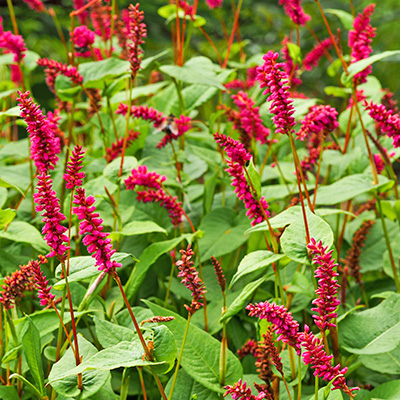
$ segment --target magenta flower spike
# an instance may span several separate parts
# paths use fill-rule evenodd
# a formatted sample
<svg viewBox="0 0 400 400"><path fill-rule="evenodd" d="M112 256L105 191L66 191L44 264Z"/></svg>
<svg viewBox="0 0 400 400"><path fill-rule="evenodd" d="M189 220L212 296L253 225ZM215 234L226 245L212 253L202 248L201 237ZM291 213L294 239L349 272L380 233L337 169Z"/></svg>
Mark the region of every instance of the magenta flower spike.
<svg viewBox="0 0 400 400"><path fill-rule="evenodd" d="M73 213L76 214L80 221L80 229L79 234L84 235L82 242L87 248L89 253L93 253L92 256L96 261L95 266L98 266L99 271L104 271L111 274L115 273L115 269L123 265L110 259L116 250L112 248L111 240L108 233L103 232L104 227L102 225L103 220L99 218L99 214L94 212L96 208L93 204L96 202L93 196L86 197L84 188L77 187L73 203L78 206L73 208Z"/></svg>
<svg viewBox="0 0 400 400"><path fill-rule="evenodd" d="M46 9L42 1L40 0L24 0L25 3L33 10L37 12L45 12L46 10Z"/></svg>
<svg viewBox="0 0 400 400"><path fill-rule="evenodd" d="M324 349L324 345L321 338L316 338L307 325L305 325L304 332L300 333L298 338L305 350L302 355L304 363L314 369L314 376L319 377L326 381L330 381L340 374L344 375L347 371L347 367L341 369L339 364L334 367L331 365L331 361L334 355L327 355ZM340 389L352 398L354 397L353 391L359 390L359 388L355 387L351 389L347 386L345 378L342 375L333 381L333 390Z"/></svg>
<svg viewBox="0 0 400 400"><path fill-rule="evenodd" d="M301 129L295 134L297 135L296 139L303 141L307 138L309 138L311 134L319 134L323 132L329 133L336 129L339 125L337 118L338 112L332 107L328 105L317 105L311 107L310 110L306 115L301 123Z"/></svg>
<svg viewBox="0 0 400 400"><path fill-rule="evenodd" d="M375 4L369 4L354 20L353 25L354 29L349 31L348 42L349 46L351 49L351 63L353 63L369 57L372 52L372 48L370 45L376 34L376 28L373 28L370 24L370 18L374 11ZM372 66L369 66L362 71L356 74L353 79L356 84L365 83L367 76L372 72Z"/></svg>
<svg viewBox="0 0 400 400"><path fill-rule="evenodd" d="M69 162L67 162L66 172L63 177L66 182L66 188L71 190L82 185L82 181L85 177L85 172L79 172L82 168L82 162L84 155L85 151L83 149L81 145L76 145L73 151Z"/></svg>
<svg viewBox="0 0 400 400"><path fill-rule="evenodd" d="M131 73L133 77L136 76L137 72L139 71L142 59L143 50L139 47L144 43L144 40L147 35L146 25L142 22L144 18L144 12L139 10L139 2L134 6L132 3L129 7L129 17L128 36L127 34L129 40L127 44L128 48L128 60L131 66Z"/></svg>
<svg viewBox="0 0 400 400"><path fill-rule="evenodd" d="M245 92L241 91L237 95L233 95L232 98L234 102L239 109L239 116L241 124L241 128L245 130L248 135L263 144L265 143L271 131L263 125L259 112L259 107L255 107L255 103Z"/></svg>
<svg viewBox="0 0 400 400"><path fill-rule="evenodd" d="M253 226L260 223L265 219L264 214L260 207L261 205L268 218L269 214L268 209L268 204L263 196L259 199L260 205L253 196L251 189L244 175L244 167L247 161L251 160L251 156L240 142L229 137L223 134L216 133L214 136L215 141L225 150L230 160L227 161L228 168L226 170L231 177L232 186L235 188L234 190L238 198L243 201L245 206L248 210L246 214L252 222L251 222Z"/></svg>
<svg viewBox="0 0 400 400"><path fill-rule="evenodd" d="M37 204L36 209L37 212L45 211L42 216L43 221L45 224L42 229L42 233L47 243L53 250L46 256L49 257L57 256L61 263L66 258L65 253L69 246L69 238L64 234L67 230L67 228L60 224L67 218L60 212L60 204L55 192L52 188L52 181L49 175L44 172L38 176L38 184L37 186L38 192L34 194L35 203ZM67 245L64 244L65 241Z"/></svg>
<svg viewBox="0 0 400 400"><path fill-rule="evenodd" d="M3 31L0 36L0 47L13 54L13 59L15 63L20 63L23 59L27 50L23 37L20 35L15 35L10 31Z"/></svg>
<svg viewBox="0 0 400 400"><path fill-rule="evenodd" d="M277 339L289 344L300 354L300 346L298 338L299 332L299 325L297 321L293 320L291 313L283 306L279 306L275 303L262 302L254 304L256 305L250 304L245 308L249 311L249 316L255 316L261 319L265 319L274 325L273 330L279 335Z"/></svg>
<svg viewBox="0 0 400 400"><path fill-rule="evenodd" d="M86 58L92 56L89 47L94 44L95 38L95 33L89 29L84 25L76 27L72 33L71 38L74 44L78 51L74 52L78 56ZM79 50L81 49L87 49L85 50Z"/></svg>
<svg viewBox="0 0 400 400"><path fill-rule="evenodd" d="M279 56L278 52L269 51L263 58L265 62L263 66L258 67L257 71L258 73L257 78L261 83L260 88L266 88L263 94L271 93L268 100L272 102L269 110L274 116L272 119L277 128L276 132L286 134L295 133L292 128L295 124L295 120L293 116L294 111L293 102L290 97L288 82L288 75L280 69L284 67L284 63L278 63L276 62Z"/></svg>
<svg viewBox="0 0 400 400"><path fill-rule="evenodd" d="M30 266L32 273L36 281L36 285L38 292L38 296L40 300L40 304L43 306L52 305L55 297L54 295L50 293L51 287L52 286L48 286L48 281L41 270L41 264L48 262L45 257L39 255L39 261L35 260L28 263L29 267Z"/></svg>
<svg viewBox="0 0 400 400"><path fill-rule="evenodd" d="M313 315L316 324L321 331L325 331L325 330L336 325L330 321L337 317L337 313L335 312L340 304L340 301L337 296L337 292L340 287L335 277L339 275L334 269L338 265L333 258L332 255L333 250L327 251L328 247L323 247L322 241L317 243L313 237L307 247L313 256L313 263L320 265L315 271L315 277L318 278L318 288L315 292L319 297L311 302L317 307L311 309L320 315Z"/></svg>
<svg viewBox="0 0 400 400"><path fill-rule="evenodd" d="M150 172L147 171L147 166L142 165L137 167L137 169L132 169L132 175L128 177L125 181L128 190L134 190L136 186L144 186L150 188L156 189L160 189L162 184L166 180L166 176L161 176L154 171Z"/></svg>
<svg viewBox="0 0 400 400"><path fill-rule="evenodd" d="M223 396L231 395L232 400L260 400L264 399L268 400L272 400L271 395L267 392L262 391L256 396L251 394L251 388L246 386L248 382L240 380L233 385L228 385L223 388L227 390Z"/></svg>
<svg viewBox="0 0 400 400"><path fill-rule="evenodd" d="M124 140L124 138L121 138L111 144L111 147L106 148L106 153L104 157L107 161L109 163L118 157L119 157L122 152ZM126 148L139 137L140 133L136 131L130 130L128 133Z"/></svg>
<svg viewBox="0 0 400 400"><path fill-rule="evenodd" d="M84 25L88 16L88 11L85 10L76 15L79 21L79 23ZM86 2L85 0L73 0L74 10L79 10L85 6Z"/></svg>
<svg viewBox="0 0 400 400"><path fill-rule="evenodd" d="M307 14L305 13L301 5L301 0L279 0L279 4L284 6L283 7L285 12L293 22L297 25L299 25L303 26L312 18Z"/></svg>
<svg viewBox="0 0 400 400"><path fill-rule="evenodd" d="M198 272L194 266L194 262L190 260L194 254L189 243L186 250L180 250L181 256L181 260L176 261L176 265L179 270L178 277L183 279L181 281L192 293L192 302L190 306L185 305L185 307L188 311L190 315L193 315L197 310L203 306L204 296L206 292L206 289L202 280L198 277Z"/></svg>
<svg viewBox="0 0 400 400"><path fill-rule="evenodd" d="M57 154L59 151L59 141L55 136L53 130L41 111L38 105L33 102L32 98L29 97L29 91L24 93L18 92L19 97L17 99L21 112L21 116L27 124L27 129L31 142L31 157L34 161L38 171L38 173L44 173L48 170L54 169L58 159Z"/></svg>
<svg viewBox="0 0 400 400"><path fill-rule="evenodd" d="M133 117L151 121L155 125L153 126L157 128L162 125L166 118L164 114L146 105L142 106L132 106L131 109L130 115ZM128 111L128 107L125 103L120 103L116 111L117 114L121 114L125 116Z"/></svg>
<svg viewBox="0 0 400 400"><path fill-rule="evenodd" d="M317 67L320 60L325 53L327 51L331 48L332 44L332 42L331 38L328 38L316 44L310 52L306 54L306 55L303 60L303 64L304 68L308 70L312 70L313 67Z"/></svg>
<svg viewBox="0 0 400 400"><path fill-rule="evenodd" d="M217 8L221 8L223 3L223 0L206 0L206 2L207 6L211 9Z"/></svg>
<svg viewBox="0 0 400 400"><path fill-rule="evenodd" d="M400 147L400 116L390 109L388 109L382 104L375 104L371 101L370 103L364 101L364 106L368 113L376 122L380 128L382 132L387 134L388 137L392 138L394 147Z"/></svg>

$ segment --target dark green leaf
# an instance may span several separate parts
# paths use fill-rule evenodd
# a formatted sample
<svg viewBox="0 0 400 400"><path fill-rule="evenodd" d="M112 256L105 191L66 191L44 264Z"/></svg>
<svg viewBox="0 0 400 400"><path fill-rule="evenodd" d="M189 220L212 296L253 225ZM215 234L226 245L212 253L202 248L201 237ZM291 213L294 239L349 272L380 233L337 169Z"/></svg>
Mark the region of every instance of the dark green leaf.
<svg viewBox="0 0 400 400"><path fill-rule="evenodd" d="M153 340L154 346L154 351L153 353L155 362L165 362L165 365L157 366L153 369L158 373L164 374L168 372L173 368L177 354L177 348L174 336L167 326L163 325L155 327L153 331L154 336Z"/></svg>

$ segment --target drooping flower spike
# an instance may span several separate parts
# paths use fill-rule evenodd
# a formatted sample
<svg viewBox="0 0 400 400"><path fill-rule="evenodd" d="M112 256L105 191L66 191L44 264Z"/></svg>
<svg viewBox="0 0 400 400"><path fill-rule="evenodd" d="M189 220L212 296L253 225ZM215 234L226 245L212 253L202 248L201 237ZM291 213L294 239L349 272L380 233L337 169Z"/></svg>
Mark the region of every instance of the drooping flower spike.
<svg viewBox="0 0 400 400"><path fill-rule="evenodd" d="M278 52L269 51L263 58L265 64L257 68L257 80L261 82L260 88L266 88L264 94L271 93L268 100L272 103L269 109L274 116L272 119L277 128L276 132L286 134L294 133L293 127L295 124L295 120L293 116L294 111L293 102L290 97L288 82L288 75L280 69L284 67L284 63L276 63L279 56Z"/></svg>
<svg viewBox="0 0 400 400"><path fill-rule="evenodd" d="M69 246L69 239L65 234L67 228L61 224L66 218L64 214L60 212L60 204L55 192L52 187L52 181L49 175L44 172L38 176L38 181L37 188L38 192L34 194L35 203L37 204L36 209L37 212L45 211L42 216L43 221L45 224L41 231L45 240L52 250L47 256L48 257L58 256L57 257L61 263L67 258L65 253Z"/></svg>
<svg viewBox="0 0 400 400"><path fill-rule="evenodd" d="M27 129L31 142L31 157L34 161L38 171L38 173L44 173L54 168L58 159L57 155L60 151L59 144L59 140L56 139L53 130L41 111L38 105L34 103L31 97L29 97L30 92L28 91L24 93L18 92L19 98L18 96L17 101L21 110L21 116L28 125Z"/></svg>
<svg viewBox="0 0 400 400"><path fill-rule="evenodd" d="M315 292L319 296L311 302L317 307L311 309L320 315L313 315L314 321L322 332L331 327L337 326L331 321L338 316L337 315L336 311L340 303L340 301L337 296L338 289L340 286L335 278L339 275L334 269L338 266L332 256L333 250L327 252L328 246L324 247L321 241L317 243L315 239L311 237L311 240L307 247L313 257L313 263L320 265L315 271L315 277L318 278L318 287Z"/></svg>
<svg viewBox="0 0 400 400"><path fill-rule="evenodd" d="M103 220L99 218L99 214L95 212L96 207L94 206L95 200L93 196L86 197L85 190L81 187L77 187L73 203L78 206L73 207L73 213L76 214L80 221L80 229L79 234L84 235L82 242L87 248L89 253L93 253L92 256L96 261L95 266L98 266L99 271L104 271L111 274L115 273L115 269L123 265L110 258L116 251L113 247L108 233L103 232L104 227L102 225Z"/></svg>

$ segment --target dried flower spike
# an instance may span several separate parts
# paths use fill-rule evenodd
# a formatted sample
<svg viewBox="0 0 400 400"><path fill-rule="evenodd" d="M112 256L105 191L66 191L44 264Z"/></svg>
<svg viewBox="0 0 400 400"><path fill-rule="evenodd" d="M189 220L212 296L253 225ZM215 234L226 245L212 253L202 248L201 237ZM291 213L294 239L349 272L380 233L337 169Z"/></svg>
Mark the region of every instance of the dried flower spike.
<svg viewBox="0 0 400 400"><path fill-rule="evenodd" d="M213 255L212 257L211 255L211 259L217 278L217 280L221 288L221 292L225 292L226 286L226 279L223 272L222 268L220 264Z"/></svg>
<svg viewBox="0 0 400 400"><path fill-rule="evenodd" d="M160 323L172 321L176 318L172 316L165 316L167 317L159 316L155 316L148 319L144 320L140 323L140 327L141 326L146 323Z"/></svg>

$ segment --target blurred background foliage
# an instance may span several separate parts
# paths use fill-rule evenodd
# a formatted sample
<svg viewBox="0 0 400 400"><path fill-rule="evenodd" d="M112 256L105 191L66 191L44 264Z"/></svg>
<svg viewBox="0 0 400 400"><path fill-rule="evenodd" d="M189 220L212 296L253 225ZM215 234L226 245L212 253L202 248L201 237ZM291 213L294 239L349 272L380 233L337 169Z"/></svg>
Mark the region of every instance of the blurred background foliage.
<svg viewBox="0 0 400 400"><path fill-rule="evenodd" d="M296 33L290 20L285 14L278 0L244 0L240 18L240 31L244 53L247 59L258 54L265 54L269 49L280 50L282 40L286 34L295 42ZM49 15L34 12L21 0L14 0L14 5L20 30L29 49L45 57L65 62L66 58L53 21ZM374 54L389 50L400 49L400 0L379 0L372 18L372 25L378 29L372 44ZM166 20L158 14L159 8L168 4L168 0L142 0L141 8L145 13L148 35L144 48L146 58L166 48L171 48L171 26L166 24ZM198 14L206 19L204 27L223 55L226 48L223 24L229 35L233 23L232 0L225 0L221 9L210 10L204 0L199 0ZM324 68L316 68L302 75L303 82L302 89L308 96L321 98L326 97L323 90L325 86L339 84L325 72L330 63L325 57L322 61ZM400 75L399 64L400 56L386 59L374 65L373 73L379 80L384 88L388 88L395 93L395 98L400 98ZM31 87L39 101L46 109L50 107L49 101L52 97L45 84L41 67L36 69L30 78ZM313 17L308 24L321 40L329 37L314 0L303 0L304 10ZM188 58L195 55L204 55L216 61L215 53L200 31L194 28ZM43 1L48 7L52 6L58 15L66 37L69 37L71 1ZM333 33L340 29L341 41L344 54L348 54L347 38L348 32L338 17L332 14L327 14ZM314 46L315 40L307 28L300 28L300 44L303 56ZM325 9L338 9L351 13L350 1L342 0L323 0L322 5ZM0 10L5 29L12 29L6 0L0 0ZM360 12L372 1L366 0L352 0L356 13ZM235 43L232 49L231 60L241 62L239 45ZM127 7L131 2L118 0L119 9ZM335 60L334 50L330 50Z"/></svg>

